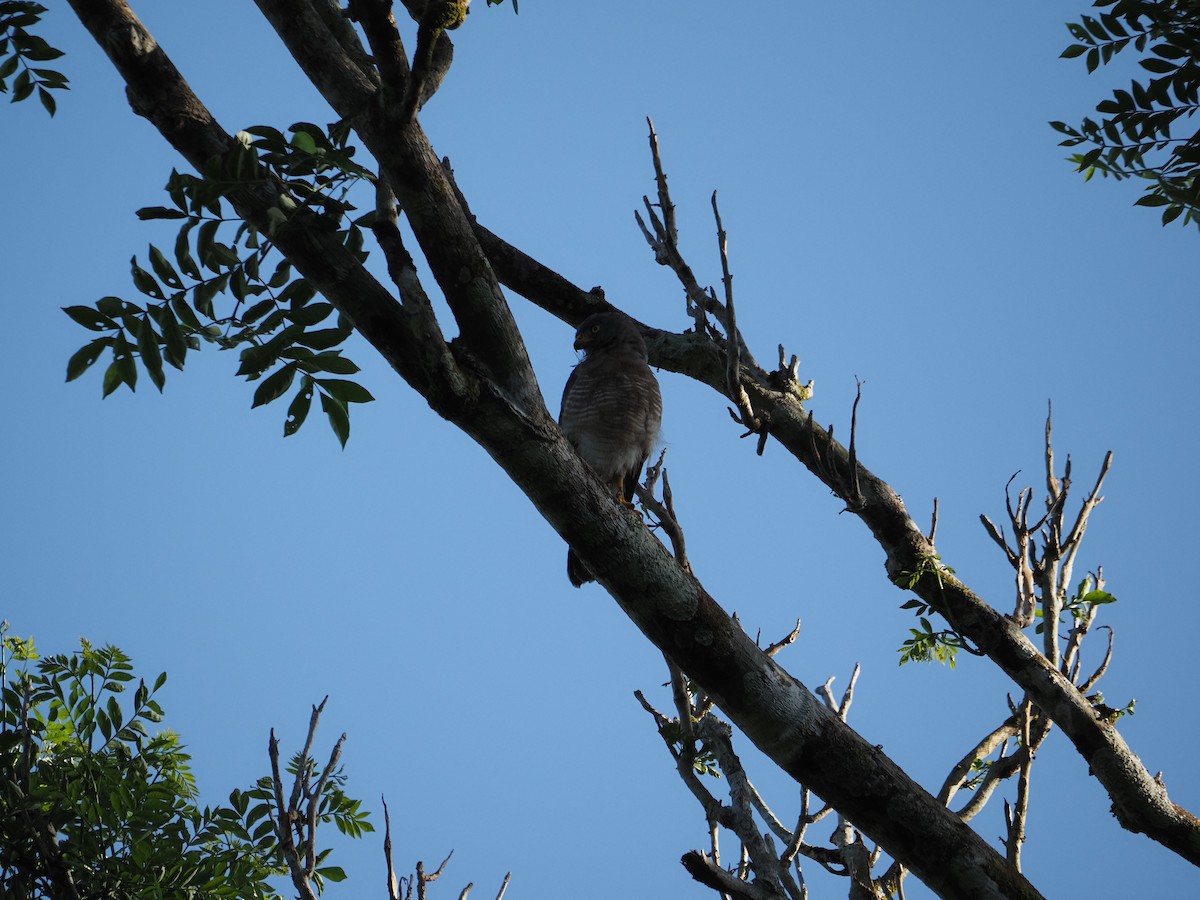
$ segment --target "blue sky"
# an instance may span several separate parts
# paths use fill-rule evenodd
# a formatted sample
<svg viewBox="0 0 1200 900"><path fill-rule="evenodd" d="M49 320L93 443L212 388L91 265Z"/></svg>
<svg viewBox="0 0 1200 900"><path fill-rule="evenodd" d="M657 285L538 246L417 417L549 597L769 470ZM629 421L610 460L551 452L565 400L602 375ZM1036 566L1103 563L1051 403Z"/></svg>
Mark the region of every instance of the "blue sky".
<svg viewBox="0 0 1200 900"><path fill-rule="evenodd" d="M1079 487L1090 486L1107 449L1116 461L1081 555L1080 572L1101 564L1118 601L1101 619L1116 629L1116 658L1102 686L1112 705L1139 701L1121 732L1181 805L1200 811L1195 764L1193 513L1200 499L1190 394L1197 375L1197 236L1132 206L1137 189L1074 176L1047 120L1079 120L1123 75L1057 59L1082 4L836 6L774 5L765 21L716 3L524 3L519 16L479 3L457 38L456 69L421 117L438 154L448 155L480 221L584 287L603 285L610 301L659 328L686 328L680 288L647 250L632 215L653 186L644 117L654 117L688 256L705 284L721 277L708 197L718 189L744 334L764 363L782 342L815 382L814 416L846 433L856 376L866 382L859 418L859 456L902 494L919 522L940 498L939 551L964 580L1003 610L1014 595L1009 570L977 522L1003 516L1004 483L1041 485L1041 429L1052 398L1059 459L1071 454ZM154 204L176 159L149 125L131 114L115 72L61 4L44 23L73 85L53 122L33 103L3 109L9 176L0 231L10 325L0 368L8 393L1 617L47 652L69 651L81 636L122 646L144 674L170 673L161 701L193 754L201 788L212 801L266 773L269 728L296 749L311 705L329 693L322 747L346 730L349 789L374 809L388 795L399 867L456 853L437 897L475 881L475 896L491 896L511 868L510 897L709 897L678 866L681 853L705 845L704 821L632 691L669 707L663 661L599 588L570 589L562 542L479 448L437 416L359 341L349 351L378 402L354 409L352 440L343 452L318 417L284 441L282 407L250 410L252 388L233 376L237 358L206 349L158 395L149 383L100 401L100 370L65 385L65 359L90 337L58 309L132 291L128 258L174 239L168 223L138 223L133 210ZM956 670L896 663L911 620L867 530L776 445L757 459L710 390L663 372L667 463L696 572L719 602L769 639L804 625L782 662L811 688L863 666L850 723L934 791L962 753L1003 718L1009 684L990 662L964 658ZM1115 823L1102 790L1057 731L1036 760L1026 872L1046 896L1122 897L1152 879L1163 896L1195 891L1195 868ZM333 118L248 3L147 0L134 7L227 130ZM513 297L545 395L554 407L575 356L568 327ZM380 842L371 838L336 850L356 897L382 883ZM796 815L796 789L743 744L751 775L786 821ZM847 886L810 867L813 897L842 895ZM990 839L1003 830L997 799L975 825Z"/></svg>

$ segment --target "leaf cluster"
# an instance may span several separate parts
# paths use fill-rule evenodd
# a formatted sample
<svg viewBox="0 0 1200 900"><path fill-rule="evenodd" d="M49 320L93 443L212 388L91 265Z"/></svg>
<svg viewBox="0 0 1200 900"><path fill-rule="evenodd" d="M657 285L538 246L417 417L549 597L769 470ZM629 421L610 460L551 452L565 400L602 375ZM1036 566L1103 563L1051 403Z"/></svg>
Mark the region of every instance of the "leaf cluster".
<svg viewBox="0 0 1200 900"><path fill-rule="evenodd" d="M1064 624L1063 616L1069 614L1076 623L1090 620L1095 607L1117 602L1117 598L1108 591L1097 589L1095 576L1090 573L1079 582L1073 595L1065 600L1062 605L1059 625ZM1035 629L1036 633L1043 633L1045 621L1039 621ZM1043 618L1043 610L1040 606L1034 613L1039 619Z"/></svg>
<svg viewBox="0 0 1200 900"><path fill-rule="evenodd" d="M722 776L716 754L710 743L705 740L701 740L696 747L692 761L692 767L696 774L720 779ZM677 721L668 721L659 726L659 732L666 742L674 746L680 753L684 753L686 736Z"/></svg>
<svg viewBox="0 0 1200 900"><path fill-rule="evenodd" d="M283 872L271 852L251 839L242 810L224 806L200 808L187 752L172 731L150 732L164 717L156 696L167 680L164 672L150 684L134 675L129 658L114 646L95 647L84 639L78 652L39 659L32 642L9 635L6 622L0 625L0 848L0 896L19 898L64 897L63 884L70 880L80 897L129 897L258 898L275 897L266 880Z"/></svg>
<svg viewBox="0 0 1200 900"><path fill-rule="evenodd" d="M270 404L295 388L284 422L284 436L294 434L305 422L315 395L343 447L349 436L349 404L372 401L370 391L348 377L360 369L341 349L354 330L350 322L317 294L305 278L293 276L291 263L278 252L271 236L294 226L300 209L308 212L305 226L335 230L358 258L366 260L361 220L347 221L349 190L372 176L352 160L354 148L344 145L348 129L334 125L327 131L307 122L290 127L290 137L266 125L245 130L232 151L211 161L200 177L173 170L165 188L173 206L140 208L137 215L144 220L172 220L181 222L170 254L151 243L145 265L135 256L131 261L131 281L143 299L135 302L109 295L90 306L70 306L63 311L84 328L102 334L72 354L67 365L67 381L78 378L107 353L110 360L103 377L104 397L124 386L135 391L141 368L160 391L165 386L167 365L182 371L189 353L205 343L240 352L238 374L257 383L251 406ZM265 233L241 220L225 198L236 187L267 183L284 186Z"/></svg>
<svg viewBox="0 0 1200 900"><path fill-rule="evenodd" d="M949 664L952 669L956 667L958 651L962 649L974 652L959 633L950 629L934 629L927 616L933 611L928 604L916 597L901 605L901 609L912 609L917 612L919 628L909 628L911 637L903 642L899 649L901 665L911 662L929 662L935 660L944 664Z"/></svg>
<svg viewBox="0 0 1200 900"><path fill-rule="evenodd" d="M41 4L24 0L0 0L0 93L7 93L9 89L8 79L12 78L11 91L11 102L25 101L36 92L40 103L52 117L58 105L51 91L69 89L67 76L56 70L42 67L35 64L54 60L64 55L62 51L53 47L43 38L29 32L29 28L37 24L47 9Z"/></svg>
<svg viewBox="0 0 1200 900"><path fill-rule="evenodd" d="M1130 46L1143 57L1138 61L1149 77L1131 80L1129 90L1117 89L1096 107L1099 119L1085 117L1078 126L1056 121L1049 124L1066 137L1059 145L1072 147L1090 144L1090 148L1069 158L1088 180L1096 173L1119 180L1138 177L1148 183L1137 205L1160 208L1164 226L1177 219L1200 226L1200 184L1195 176L1200 165L1200 140L1194 127L1183 137L1177 133L1192 118L1200 103L1200 4L1193 0L1096 0L1094 6L1104 11L1067 24L1075 41L1060 54L1065 58L1083 58L1090 74Z"/></svg>

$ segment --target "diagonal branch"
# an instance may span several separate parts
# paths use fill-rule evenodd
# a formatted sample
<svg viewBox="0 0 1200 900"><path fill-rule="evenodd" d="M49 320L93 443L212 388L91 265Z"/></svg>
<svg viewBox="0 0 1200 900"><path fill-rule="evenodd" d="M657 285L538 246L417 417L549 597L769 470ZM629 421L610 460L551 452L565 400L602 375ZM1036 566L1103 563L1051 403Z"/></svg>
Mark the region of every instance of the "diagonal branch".
<svg viewBox="0 0 1200 900"><path fill-rule="evenodd" d="M1163 784L1155 781L1115 728L1101 720L1088 700L1022 633L1020 624L1000 614L962 582L944 570L913 585L915 592L935 609L948 612L956 627L1033 699L1067 735L1113 801L1114 812L1124 828L1147 835L1195 864L1200 865L1200 819L1171 801ZM841 488L834 471L824 460L835 460L839 471L855 473L863 502L850 509L870 530L886 555L885 565L890 579L918 570L921 560L937 555L933 545L911 517L898 493L856 458L852 465L849 452L813 419L794 391L776 389L769 373L743 365L743 382L754 406L765 414L772 437L835 493ZM601 302L477 223L476 232L503 284L541 307L574 325ZM676 335L643 326L652 365L685 375L726 394L725 369L721 354L703 337L694 333Z"/></svg>
<svg viewBox="0 0 1200 900"><path fill-rule="evenodd" d="M306 75L340 116L351 122L386 177L458 325L461 343L477 365L490 374L513 403L527 412L544 411L544 403L523 341L494 274L462 208L453 201L454 192L419 123L404 116L396 103L388 103L387 91L379 98L376 85L365 86L342 65L327 65L325 52L342 55L337 41L329 31L296 26L304 21L294 0L255 0L258 6Z"/></svg>

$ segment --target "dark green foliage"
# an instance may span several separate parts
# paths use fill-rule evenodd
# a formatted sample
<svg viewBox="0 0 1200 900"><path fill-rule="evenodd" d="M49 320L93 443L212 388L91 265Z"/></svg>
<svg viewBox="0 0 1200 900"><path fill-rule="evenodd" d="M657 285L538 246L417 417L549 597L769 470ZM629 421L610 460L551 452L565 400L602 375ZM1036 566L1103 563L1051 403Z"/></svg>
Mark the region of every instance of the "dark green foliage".
<svg viewBox="0 0 1200 900"><path fill-rule="evenodd" d="M366 388L342 378L360 370L340 349L354 331L350 323L317 295L305 279L293 276L291 264L276 249L271 237L281 228L316 227L337 231L360 258L365 259L361 221L346 221L346 213L354 208L346 198L352 187L371 180L370 173L352 161L353 148L345 146L346 129L333 125L328 133L312 123L297 123L290 128L290 139L276 129L261 125L240 133L235 150L211 162L202 178L173 171L165 188L173 206L142 208L137 215L144 220L176 220L181 223L170 254L151 244L144 263L131 260L131 282L144 299L137 303L114 297L101 298L94 307L72 306L64 311L81 326L103 334L79 350L68 360L67 381L76 379L110 350L110 361L102 380L105 397L123 385L134 391L140 367L161 392L166 382L166 365L182 370L189 352L206 343L241 352L238 374L258 383L251 406L262 406L283 397L301 376L284 424L284 436L295 433L305 420L314 393L318 393L332 429L344 446L349 435L349 404L373 400ZM265 233L239 220L223 197L231 188L272 180L288 188ZM295 226L296 212L303 207L315 213L304 226Z"/></svg>
<svg viewBox="0 0 1200 900"><path fill-rule="evenodd" d="M200 807L187 753L175 732L151 729L164 719L156 695L168 680L164 672L150 685L135 676L129 658L114 646L96 648L84 639L78 652L40 659L32 642L9 635L7 622L0 625L0 896L15 899L72 896L68 883L81 898L270 898L279 897L267 880L288 874L273 825L279 818L272 778L261 778L252 790L231 792L228 806ZM319 823L333 822L341 833L356 838L373 830L359 804L344 793L345 776L339 768L324 783L316 810ZM346 878L340 867L321 865L331 851L319 849L316 886ZM298 753L288 769L293 774L316 763Z"/></svg>
<svg viewBox="0 0 1200 900"><path fill-rule="evenodd" d="M1200 182L1196 178L1200 162L1200 139L1191 121L1200 101L1200 3L1195 0L1096 0L1093 5L1102 12L1067 25L1075 41L1062 52L1063 58L1083 58L1090 73L1129 47L1142 56L1138 63L1148 76L1132 80L1128 89L1113 90L1112 97L1097 104L1098 119L1086 118L1076 127L1057 120L1050 125L1066 137L1060 145L1071 147L1090 145L1088 149L1069 158L1089 180L1096 173L1117 179L1142 178L1148 183L1138 205L1162 208L1163 225L1179 219L1200 226Z"/></svg>
<svg viewBox="0 0 1200 900"><path fill-rule="evenodd" d="M51 46L43 39L27 30L37 24L47 9L41 4L24 0L0 0L0 92L9 92L8 79L12 79L12 103L28 99L36 92L40 103L52 117L58 106L51 90L68 90L68 79L61 72L35 65L62 57L63 52Z"/></svg>
<svg viewBox="0 0 1200 900"><path fill-rule="evenodd" d="M78 652L39 659L31 642L7 635L7 623L0 627L0 681L4 686L0 709L0 869L0 895L14 898L64 896L63 885L68 879L81 897L245 897L275 897L265 879L282 873L272 843L253 840L242 812L228 807L198 807L188 756L174 731L150 731L164 716L155 696L167 680L163 673L150 685L134 676L129 658L113 646L98 648L84 640Z"/></svg>

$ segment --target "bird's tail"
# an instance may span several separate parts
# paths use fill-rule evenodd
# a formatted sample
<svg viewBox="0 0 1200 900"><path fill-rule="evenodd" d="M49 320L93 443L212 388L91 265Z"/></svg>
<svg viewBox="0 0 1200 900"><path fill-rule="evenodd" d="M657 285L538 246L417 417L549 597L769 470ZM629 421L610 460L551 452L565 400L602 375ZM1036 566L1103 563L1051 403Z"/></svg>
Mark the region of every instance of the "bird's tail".
<svg viewBox="0 0 1200 900"><path fill-rule="evenodd" d="M576 554L573 549L569 549L567 561L567 572L569 580L574 587L579 588L585 583L591 582L595 580L591 572Z"/></svg>

